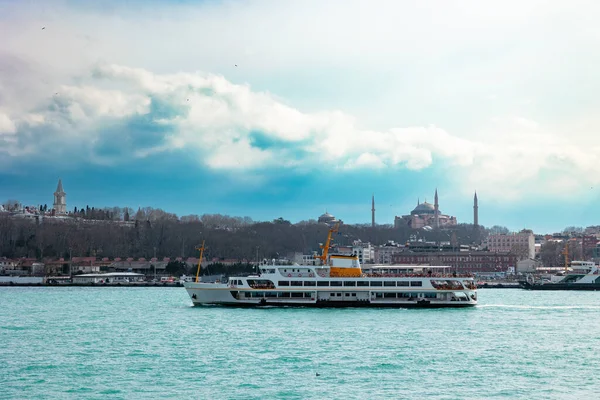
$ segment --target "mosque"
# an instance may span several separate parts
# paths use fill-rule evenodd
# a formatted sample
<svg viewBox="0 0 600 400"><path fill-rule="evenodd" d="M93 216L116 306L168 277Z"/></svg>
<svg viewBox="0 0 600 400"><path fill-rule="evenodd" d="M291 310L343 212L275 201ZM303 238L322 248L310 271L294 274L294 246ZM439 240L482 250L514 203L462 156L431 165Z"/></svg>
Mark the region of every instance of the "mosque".
<svg viewBox="0 0 600 400"><path fill-rule="evenodd" d="M439 209L438 194L436 189L434 197L434 204L426 202L421 203L418 201L416 206L409 215L396 216L394 220L394 227L398 228L402 226L408 226L414 229L418 229L428 227L437 228L453 226L457 225L457 221L456 217L443 214Z"/></svg>
<svg viewBox="0 0 600 400"><path fill-rule="evenodd" d="M326 211L325 213L318 217L318 223L323 223L332 226L339 222L342 223L342 221L338 219L334 216Z"/></svg>

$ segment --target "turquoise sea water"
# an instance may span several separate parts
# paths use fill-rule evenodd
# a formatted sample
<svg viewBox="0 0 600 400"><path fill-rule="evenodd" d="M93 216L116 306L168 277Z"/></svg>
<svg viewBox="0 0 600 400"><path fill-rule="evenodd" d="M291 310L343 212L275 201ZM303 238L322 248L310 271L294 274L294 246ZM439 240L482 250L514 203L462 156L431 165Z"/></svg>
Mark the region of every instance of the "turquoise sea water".
<svg viewBox="0 0 600 400"><path fill-rule="evenodd" d="M245 309L214 307L192 307L184 288L0 288L0 399L44 398L128 398L260 399L267 398L378 398L487 399L491 398L592 399L600 397L598 378L600 371L600 293L552 292L483 289L479 291L480 305L471 309L414 310L392 309Z"/></svg>

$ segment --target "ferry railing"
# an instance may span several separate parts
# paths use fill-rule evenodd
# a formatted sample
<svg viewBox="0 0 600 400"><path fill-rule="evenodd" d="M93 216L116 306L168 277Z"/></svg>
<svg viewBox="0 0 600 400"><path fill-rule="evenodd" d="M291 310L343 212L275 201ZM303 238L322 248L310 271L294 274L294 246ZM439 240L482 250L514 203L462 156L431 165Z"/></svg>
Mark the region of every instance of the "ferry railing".
<svg viewBox="0 0 600 400"><path fill-rule="evenodd" d="M413 277L424 278L449 278L447 279L456 278L474 278L474 275L470 274L410 274L386 273L385 274L381 273L367 273L362 275L367 277L380 278L392 277L409 278Z"/></svg>

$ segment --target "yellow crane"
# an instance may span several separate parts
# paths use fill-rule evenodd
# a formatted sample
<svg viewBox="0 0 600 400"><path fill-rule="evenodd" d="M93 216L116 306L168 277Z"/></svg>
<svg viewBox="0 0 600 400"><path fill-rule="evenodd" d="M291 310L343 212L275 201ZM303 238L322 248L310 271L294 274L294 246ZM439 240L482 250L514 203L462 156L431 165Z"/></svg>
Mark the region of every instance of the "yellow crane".
<svg viewBox="0 0 600 400"><path fill-rule="evenodd" d="M205 242L203 239L202 245L199 247L194 248L199 251L200 251L200 256L199 258L197 272L195 281L197 284L201 267L201 263L203 258L203 253L205 249Z"/></svg>
<svg viewBox="0 0 600 400"><path fill-rule="evenodd" d="M325 244L320 246L322 250L322 254L317 256L316 257L316 258L321 260L321 261L324 266L327 262L328 254L330 246L331 246L332 238L333 233L338 233L339 229L340 222L337 222L334 226L329 229L328 236Z"/></svg>

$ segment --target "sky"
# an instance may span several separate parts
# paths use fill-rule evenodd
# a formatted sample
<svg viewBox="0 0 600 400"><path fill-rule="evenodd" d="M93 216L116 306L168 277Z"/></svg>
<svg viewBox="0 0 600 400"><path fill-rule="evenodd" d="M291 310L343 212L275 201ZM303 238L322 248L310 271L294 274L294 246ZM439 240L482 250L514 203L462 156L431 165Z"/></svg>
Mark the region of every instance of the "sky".
<svg viewBox="0 0 600 400"><path fill-rule="evenodd" d="M282 217L294 222L318 217L326 210L348 223L370 223L371 196L375 195L377 224L393 224L394 216L408 214L420 200L432 202L437 187L441 211L469 224L473 221L473 193L478 191L480 224L533 229L536 233L557 232L568 226L600 225L598 155L600 151L600 74L600 2L579 0L429 1L386 0L130 1L0 1L0 144L0 201L16 199L25 204L51 204L58 179L62 178L69 208L86 206L157 207L179 215L217 213L267 220Z"/></svg>

